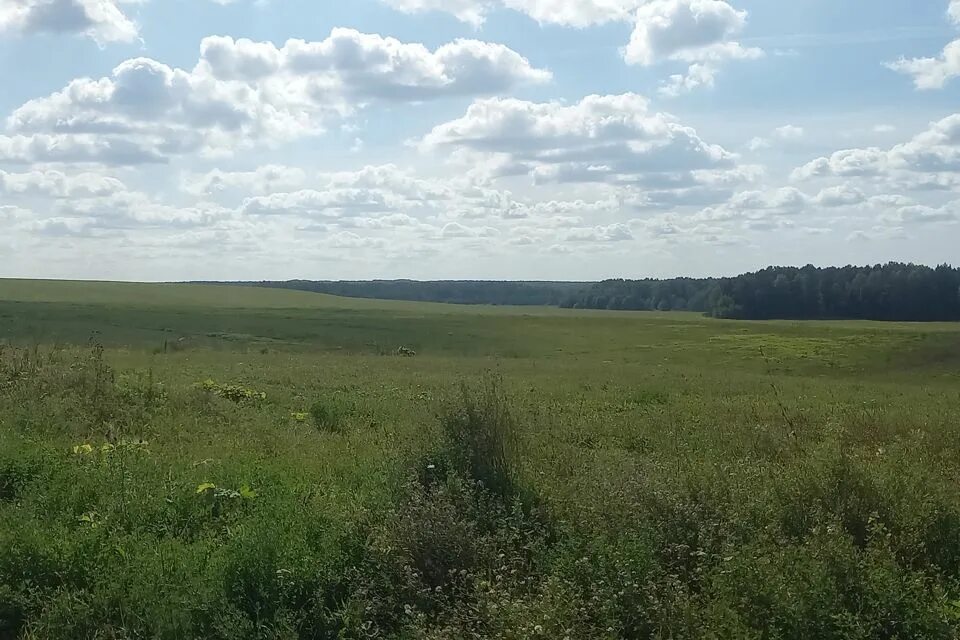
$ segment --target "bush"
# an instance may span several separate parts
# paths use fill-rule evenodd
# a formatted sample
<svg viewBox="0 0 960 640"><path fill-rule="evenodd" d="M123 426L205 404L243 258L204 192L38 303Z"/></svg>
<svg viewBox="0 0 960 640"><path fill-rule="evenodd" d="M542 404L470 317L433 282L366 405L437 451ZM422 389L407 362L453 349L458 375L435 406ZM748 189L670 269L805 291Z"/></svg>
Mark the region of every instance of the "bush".
<svg viewBox="0 0 960 640"><path fill-rule="evenodd" d="M343 404L337 401L329 399L319 399L313 402L309 409L309 413L316 428L325 431L334 432L338 432L342 430L342 424L347 412Z"/></svg>
<svg viewBox="0 0 960 640"><path fill-rule="evenodd" d="M465 386L461 388L460 402L448 408L441 420L445 454L460 473L479 482L489 491L503 498L512 498L518 489L513 462L515 446L515 423L498 380L490 378L478 392L472 392Z"/></svg>
<svg viewBox="0 0 960 640"><path fill-rule="evenodd" d="M12 451L4 450L0 452L0 503L7 501L11 502L17 500L24 488L40 474L42 468L39 456L31 452L16 449Z"/></svg>

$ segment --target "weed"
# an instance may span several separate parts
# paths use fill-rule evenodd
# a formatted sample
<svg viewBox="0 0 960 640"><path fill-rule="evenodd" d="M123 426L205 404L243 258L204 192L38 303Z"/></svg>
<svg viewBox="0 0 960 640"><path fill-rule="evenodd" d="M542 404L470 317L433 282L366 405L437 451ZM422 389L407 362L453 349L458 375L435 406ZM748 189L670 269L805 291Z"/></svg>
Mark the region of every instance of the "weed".
<svg viewBox="0 0 960 640"><path fill-rule="evenodd" d="M267 397L265 392L257 391L241 385L231 384L221 384L216 382L211 379L207 379L197 385L198 388L205 392L221 398L229 400L235 403L256 403L265 401Z"/></svg>
<svg viewBox="0 0 960 640"><path fill-rule="evenodd" d="M471 391L468 387L462 385L459 401L447 409L441 420L446 455L462 474L479 482L492 493L505 497L511 497L517 490L513 456L516 445L515 421L502 391L502 382L494 378L487 378L478 392Z"/></svg>
<svg viewBox="0 0 960 640"><path fill-rule="evenodd" d="M331 397L315 400L309 407L308 413L315 427L321 431L338 432L342 430L344 421L347 414L347 409L343 402Z"/></svg>

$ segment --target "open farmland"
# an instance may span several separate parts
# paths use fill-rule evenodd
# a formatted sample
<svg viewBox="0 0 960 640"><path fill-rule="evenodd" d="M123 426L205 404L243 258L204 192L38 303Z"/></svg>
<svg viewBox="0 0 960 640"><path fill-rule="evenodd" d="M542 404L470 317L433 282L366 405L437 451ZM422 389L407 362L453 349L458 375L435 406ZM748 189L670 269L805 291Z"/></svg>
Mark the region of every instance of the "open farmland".
<svg viewBox="0 0 960 640"><path fill-rule="evenodd" d="M0 281L0 638L955 638L960 622L960 325L712 320L690 313L574 311L534 307L474 307L340 298L304 292L223 286Z"/></svg>

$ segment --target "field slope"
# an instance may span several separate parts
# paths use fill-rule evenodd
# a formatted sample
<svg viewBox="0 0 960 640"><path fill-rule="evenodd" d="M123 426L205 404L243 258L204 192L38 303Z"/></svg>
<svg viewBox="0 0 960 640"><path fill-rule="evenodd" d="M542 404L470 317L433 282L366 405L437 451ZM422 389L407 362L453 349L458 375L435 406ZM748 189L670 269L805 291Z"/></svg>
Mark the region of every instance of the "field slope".
<svg viewBox="0 0 960 640"><path fill-rule="evenodd" d="M312 293L230 286L0 280L0 638L954 638L960 630L960 425L960 326L852 322L744 322L711 320L695 314L568 311L533 307L470 307L341 298Z"/></svg>

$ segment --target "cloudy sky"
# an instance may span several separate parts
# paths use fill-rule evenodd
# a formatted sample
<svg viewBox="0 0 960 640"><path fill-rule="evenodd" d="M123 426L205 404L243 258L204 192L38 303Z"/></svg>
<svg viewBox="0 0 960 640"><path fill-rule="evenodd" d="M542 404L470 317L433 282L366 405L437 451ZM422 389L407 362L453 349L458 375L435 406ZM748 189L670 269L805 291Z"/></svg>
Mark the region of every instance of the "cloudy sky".
<svg viewBox="0 0 960 640"><path fill-rule="evenodd" d="M772 264L859 264L897 260L960 263L960 0L347 0L0 0L0 276L124 279L435 278L552 279L732 274Z"/></svg>

